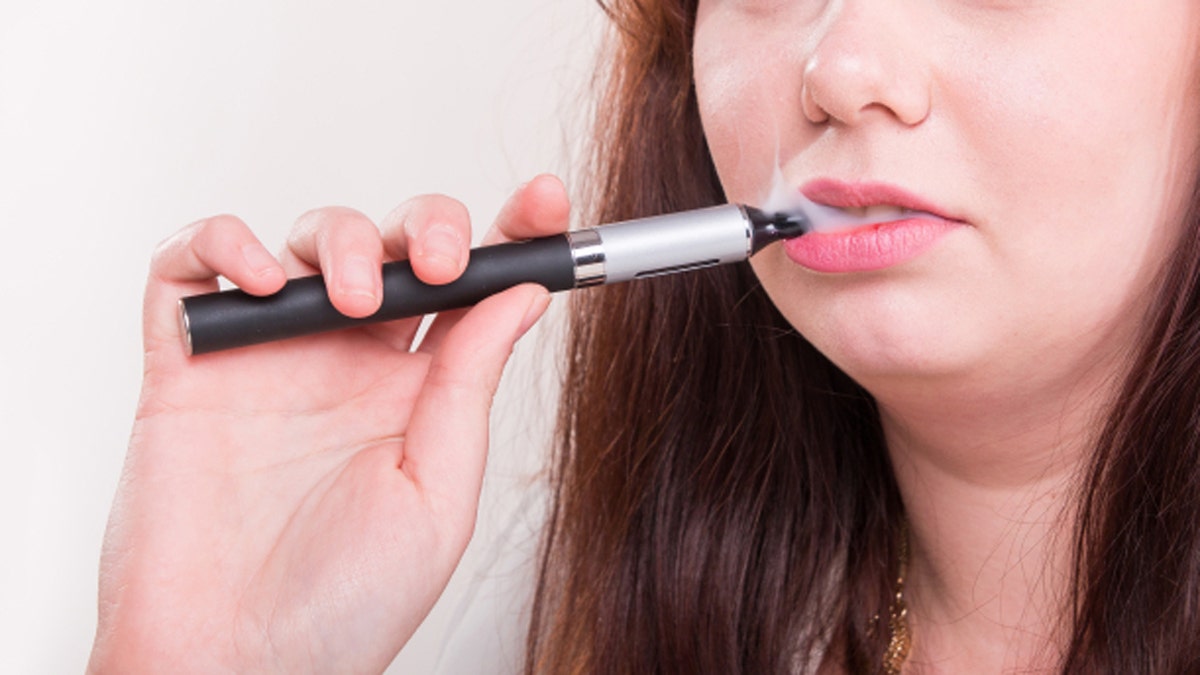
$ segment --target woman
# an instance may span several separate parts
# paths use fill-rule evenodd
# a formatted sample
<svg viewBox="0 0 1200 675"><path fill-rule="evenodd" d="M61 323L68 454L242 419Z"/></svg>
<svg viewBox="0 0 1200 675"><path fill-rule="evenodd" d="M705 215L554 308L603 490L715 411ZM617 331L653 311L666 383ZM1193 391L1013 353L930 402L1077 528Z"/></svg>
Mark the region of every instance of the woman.
<svg viewBox="0 0 1200 675"><path fill-rule="evenodd" d="M1194 672L1200 669L1200 401L1200 323L1198 5L1167 0L831 2L628 0L609 7L618 38L600 115L591 210L604 221L729 201L759 203L777 182L833 206L907 208L889 225L773 246L738 268L609 288L576 297L551 511L526 651L530 672ZM445 283L462 271L468 222L459 204L441 196L404 204L377 226L349 209L324 209L303 215L281 261L273 260L239 220L222 216L190 226L157 253L146 297L146 375L137 424L106 543L94 670L382 670L431 607L470 536L486 444L486 407L511 344L546 307L544 291L522 286L439 320L412 355L413 321L187 360L180 350L173 309L178 296L211 289L220 273L254 294L274 292L289 274L324 272L335 307L357 317L377 306L380 259L408 257L425 280ZM491 240L561 232L569 206L558 182L542 177L519 189L497 220Z"/></svg>

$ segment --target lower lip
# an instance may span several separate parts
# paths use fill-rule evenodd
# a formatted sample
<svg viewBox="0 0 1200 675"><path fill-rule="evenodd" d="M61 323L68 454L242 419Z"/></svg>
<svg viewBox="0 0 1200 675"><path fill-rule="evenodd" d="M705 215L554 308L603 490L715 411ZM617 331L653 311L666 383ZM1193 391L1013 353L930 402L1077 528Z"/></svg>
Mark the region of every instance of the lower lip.
<svg viewBox="0 0 1200 675"><path fill-rule="evenodd" d="M826 273L845 273L875 271L897 266L918 256L930 248L946 234L962 224L954 221L921 217L888 222L848 231L824 233L812 232L784 242L784 250L791 261L814 271Z"/></svg>

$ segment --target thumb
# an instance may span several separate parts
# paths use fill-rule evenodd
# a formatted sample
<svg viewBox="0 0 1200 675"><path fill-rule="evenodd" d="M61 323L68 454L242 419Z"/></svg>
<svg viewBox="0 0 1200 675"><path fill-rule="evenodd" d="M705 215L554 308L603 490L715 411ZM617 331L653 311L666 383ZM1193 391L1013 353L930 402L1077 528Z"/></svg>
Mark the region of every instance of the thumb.
<svg viewBox="0 0 1200 675"><path fill-rule="evenodd" d="M417 486L432 497L474 509L479 495L487 450L489 413L504 368L516 342L544 312L550 301L549 293L539 285L525 284L486 299L470 310L448 331L433 357L421 392L415 404L406 435L403 468Z"/></svg>

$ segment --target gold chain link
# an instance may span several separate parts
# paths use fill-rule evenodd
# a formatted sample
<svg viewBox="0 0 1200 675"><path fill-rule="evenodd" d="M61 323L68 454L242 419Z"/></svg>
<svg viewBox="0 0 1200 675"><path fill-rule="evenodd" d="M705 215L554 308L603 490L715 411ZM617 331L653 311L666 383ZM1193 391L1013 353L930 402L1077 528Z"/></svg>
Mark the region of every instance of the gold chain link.
<svg viewBox="0 0 1200 675"><path fill-rule="evenodd" d="M912 649L912 642L908 622L908 613L904 595L904 585L908 562L908 533L906 524L901 527L899 569L893 598L889 608L889 642L883 663L884 672L888 675L899 675Z"/></svg>

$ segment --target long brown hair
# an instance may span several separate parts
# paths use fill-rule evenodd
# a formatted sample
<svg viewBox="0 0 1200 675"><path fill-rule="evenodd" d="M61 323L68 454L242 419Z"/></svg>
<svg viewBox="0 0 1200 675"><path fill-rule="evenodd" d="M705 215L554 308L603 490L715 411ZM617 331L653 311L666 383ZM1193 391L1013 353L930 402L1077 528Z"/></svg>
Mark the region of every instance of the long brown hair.
<svg viewBox="0 0 1200 675"><path fill-rule="evenodd" d="M597 289L574 297L552 483L554 491L526 649L526 673L809 673L825 658L857 673L879 672L887 644L886 618L904 513L872 397L828 361L778 314L747 264ZM1101 440L1081 496L1073 638L1063 666L1069 672L1183 673L1200 670L1200 238L1194 208L1188 234L1168 267L1143 350ZM697 0L615 0L603 5L613 22L612 69L601 75L595 151L589 171L592 218L607 222L721 203L724 197L707 149L692 85L691 45Z"/></svg>

